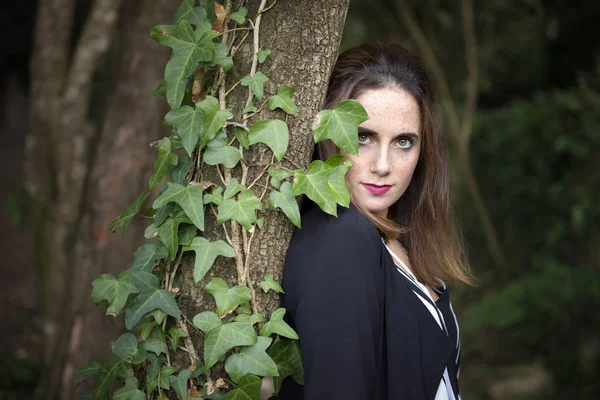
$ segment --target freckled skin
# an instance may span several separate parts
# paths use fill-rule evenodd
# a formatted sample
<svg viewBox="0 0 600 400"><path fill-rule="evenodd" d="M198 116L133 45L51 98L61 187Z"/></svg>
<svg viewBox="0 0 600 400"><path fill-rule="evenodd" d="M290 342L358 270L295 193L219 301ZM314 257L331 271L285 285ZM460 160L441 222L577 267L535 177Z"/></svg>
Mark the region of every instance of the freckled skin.
<svg viewBox="0 0 600 400"><path fill-rule="evenodd" d="M367 90L355 99L365 108L369 116L368 120L362 123L360 127L376 132L374 136L366 136L359 134L359 157L342 152L343 155L353 161L353 165L346 175L347 186L353 197L368 210L383 217L387 216L388 209L393 204L403 195L410 183L419 158L421 138L420 113L418 105L414 98L406 91L397 87L392 86L383 88ZM380 195L374 195L365 188L362 184L385 185L391 185L390 190ZM397 137L405 133L413 133L418 135L411 144L407 137Z"/></svg>

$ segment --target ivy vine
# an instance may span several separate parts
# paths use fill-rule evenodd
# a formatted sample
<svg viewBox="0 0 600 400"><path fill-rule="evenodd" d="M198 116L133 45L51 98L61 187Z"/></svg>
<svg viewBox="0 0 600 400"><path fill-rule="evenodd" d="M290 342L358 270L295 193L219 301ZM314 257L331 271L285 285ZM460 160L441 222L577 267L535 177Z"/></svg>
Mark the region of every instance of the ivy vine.
<svg viewBox="0 0 600 400"><path fill-rule="evenodd" d="M283 379L290 376L300 384L304 381L297 333L283 320L285 309L279 308L267 318L257 311L254 288L248 277L248 253L255 231L262 228L265 214L279 209L300 229L301 221L296 196L306 195L328 213L336 216L337 204L349 207L350 195L343 179L352 162L337 154L326 161L313 161L307 169L290 170L282 165L289 143L289 131L285 120L272 119L257 120L264 107L294 115L298 109L292 97L296 89L282 83L274 95L265 97L264 85L270 79L257 68L272 52L259 46L260 16L270 9L263 0L253 20L248 18L248 10L243 8L226 15L226 9L208 0L183 0L171 25L160 25L150 29L153 40L172 49L172 56L166 65L164 78L152 95L165 97L171 109L164 118L164 124L172 128L172 134L153 144L158 153L146 190L108 227L112 233L119 229L123 237L132 218L138 214L152 189L169 178L152 204L152 222L143 235L152 241L137 248L131 267L117 276L103 274L93 281L92 303L105 305L107 316L124 315L127 331L112 343L112 353L85 365L77 373L87 379L98 376L98 384L93 390L77 394L83 399L107 399L116 380L120 387L112 395L113 399L162 399L172 392L181 400L197 398L234 400L239 399L260 400L261 377L272 377L277 394ZM176 284L182 256L188 251L195 254L193 277L196 284L204 279L218 256L235 259L238 284L232 287L219 277L212 278L204 288L215 299L216 309L201 312L189 320L180 312L177 301L179 290ZM361 104L348 99L331 110L320 111L313 131L315 142L329 139L346 152L357 155L357 127L368 118ZM233 46L228 34L237 30L253 34L253 61L250 73L227 90L224 76L233 65L232 56L242 43ZM243 156L256 143L264 143L273 153L272 161L253 182L247 183L248 168ZM223 228L226 240L209 241L202 235L206 212L213 212ZM248 99L241 114L237 115L227 108L227 95L238 85L248 87ZM188 354L190 363L188 368L176 369L169 360L178 349ZM187 329L193 326L204 334L202 352L195 349ZM259 285L262 290L283 293L282 287L270 274ZM215 167L221 184L203 181L202 170L205 165ZM228 379L211 380L210 369L223 360ZM241 165L242 179L232 178L232 169ZM264 181L261 193L254 192L260 180ZM236 28L226 29L228 20L235 22ZM268 191L268 210L262 209Z"/></svg>

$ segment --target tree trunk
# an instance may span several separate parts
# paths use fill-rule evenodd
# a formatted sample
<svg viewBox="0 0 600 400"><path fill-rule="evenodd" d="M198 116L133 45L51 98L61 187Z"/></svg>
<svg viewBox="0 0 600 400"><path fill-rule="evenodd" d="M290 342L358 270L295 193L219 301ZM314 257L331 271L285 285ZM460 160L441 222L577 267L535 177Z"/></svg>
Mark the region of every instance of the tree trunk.
<svg viewBox="0 0 600 400"><path fill-rule="evenodd" d="M291 169L308 167L314 146L312 135L312 126L314 118L322 106L330 73L336 59L348 6L348 0L313 0L309 6L294 1L278 1L273 8L263 14L259 32L260 48L269 48L272 52L266 62L259 65L257 71L261 71L270 78L265 87L266 93L275 93L280 84L289 84L297 89L292 97L298 106L298 113L287 118L290 134L288 152L282 162L283 166ZM271 291L266 295L258 285L266 274L272 274L277 282L281 279L285 255L294 227L282 212L267 213L263 228L253 234L245 231L234 221L225 224L241 242L243 237L252 237L250 248L242 250L249 266L248 282L255 296L254 310L269 316L279 305L279 296ZM238 284L235 264L232 259L218 258L213 267L204 279L197 284L193 280L193 257L184 256L182 268L182 283L179 307L188 320L201 311L214 304L213 298L202 289L214 276L227 277L229 286ZM226 83L229 88L250 72L253 53L252 33L234 56L234 68L227 73ZM246 154L245 159L249 165L265 165L271 162L271 153L265 146L255 145ZM234 115L240 115L248 97L247 88L237 87L227 99L228 107L234 111ZM222 226L217 225L215 216L207 208L205 236L209 240L224 239ZM263 170L262 166L249 168L246 185L253 183ZM251 0L246 5L249 17L255 16L261 0ZM221 182L215 171L204 166L204 180ZM253 188L259 198L269 177L266 173ZM201 352L201 337L195 329L189 329L196 350ZM287 119L284 113L264 111L259 117ZM230 171L231 175L241 181L242 177L241 168ZM244 35L239 33L233 42L236 47ZM267 209L268 196L263 197L263 210ZM181 354L179 360L185 366L186 354Z"/></svg>
<svg viewBox="0 0 600 400"><path fill-rule="evenodd" d="M126 208L145 187L156 152L147 145L163 135L161 125L166 109L163 100L149 96L162 77L169 51L152 40L148 32L151 26L171 20L178 3L168 0L134 0L121 4L118 0L96 0L73 54L69 57L74 2L67 0L40 2L37 16L35 48L31 66L32 85L30 122L31 132L27 139L26 162L27 188L30 195L39 285L38 289L45 336L42 361L47 375L46 399L69 399L74 397L74 373L82 364L110 351L110 341L117 337L122 326L112 327L101 309L89 304L92 280L101 273L116 273L128 267L135 245L140 243L143 230L142 221L133 221L124 244L118 235L107 234L109 222ZM113 45L103 106L90 109L92 81L101 57L109 47Z"/></svg>

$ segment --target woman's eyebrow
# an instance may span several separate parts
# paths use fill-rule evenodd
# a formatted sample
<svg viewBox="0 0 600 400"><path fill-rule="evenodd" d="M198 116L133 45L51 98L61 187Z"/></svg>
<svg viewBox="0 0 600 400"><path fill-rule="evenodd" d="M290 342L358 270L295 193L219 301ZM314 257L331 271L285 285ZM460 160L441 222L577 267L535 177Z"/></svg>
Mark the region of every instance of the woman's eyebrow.
<svg viewBox="0 0 600 400"><path fill-rule="evenodd" d="M366 134L374 136L378 136L377 132L365 127L359 127L358 129L358 133ZM408 136L412 137L416 139L419 138L419 134L412 132L404 132L406 133L402 133L395 136L394 139L397 139L403 136Z"/></svg>

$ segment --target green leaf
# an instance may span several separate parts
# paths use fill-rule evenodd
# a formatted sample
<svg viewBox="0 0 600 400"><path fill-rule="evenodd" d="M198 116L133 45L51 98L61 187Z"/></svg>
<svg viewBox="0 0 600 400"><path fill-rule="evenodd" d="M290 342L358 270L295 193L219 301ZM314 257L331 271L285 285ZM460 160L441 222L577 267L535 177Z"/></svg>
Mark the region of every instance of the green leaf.
<svg viewBox="0 0 600 400"><path fill-rule="evenodd" d="M248 14L248 9L244 7L243 7L238 11L230 14L230 19L236 22L237 24L242 25L245 23L247 14Z"/></svg>
<svg viewBox="0 0 600 400"><path fill-rule="evenodd" d="M107 309L107 314L116 315L122 311L130 294L138 293L138 290L130 281L129 271L124 271L116 278L108 274L102 274L92 282L93 287L93 291L90 298L92 303L96 304L105 300L109 305Z"/></svg>
<svg viewBox="0 0 600 400"><path fill-rule="evenodd" d="M130 279L140 293L151 292L159 288L160 282L159 278L153 274L149 272L143 271L130 271Z"/></svg>
<svg viewBox="0 0 600 400"><path fill-rule="evenodd" d="M166 205L156 210L154 216L154 224L157 228L158 227L174 212L176 208L176 204L174 203L169 203Z"/></svg>
<svg viewBox="0 0 600 400"><path fill-rule="evenodd" d="M292 193L292 184L288 182L284 182L281 186L280 191L272 191L270 194L269 207L272 211L278 206L292 222L299 228L301 228L301 218L298 204L295 197Z"/></svg>
<svg viewBox="0 0 600 400"><path fill-rule="evenodd" d="M128 225L133 217L140 211L141 207L148 196L150 192L144 192L138 196L134 202L109 225L109 232L114 232L119 227L121 227L121 236L123 239L127 231Z"/></svg>
<svg viewBox="0 0 600 400"><path fill-rule="evenodd" d="M264 97L264 84L270 79L260 71L254 74L254 76L247 75L242 79L241 84L243 86L249 87L259 101L262 101Z"/></svg>
<svg viewBox="0 0 600 400"><path fill-rule="evenodd" d="M209 65L219 65L223 67L224 72L229 71L233 65L232 57L228 56L229 52L229 48L224 43L218 42L215 45L215 56Z"/></svg>
<svg viewBox="0 0 600 400"><path fill-rule="evenodd" d="M153 335L147 339L140 343L140 346L147 351L152 352L158 356L162 353L168 354L167 344L165 342L155 335Z"/></svg>
<svg viewBox="0 0 600 400"><path fill-rule="evenodd" d="M124 386L120 389L115 392L112 397L113 400L146 400L146 396L144 392L138 389L138 382L137 378L133 377L128 377Z"/></svg>
<svg viewBox="0 0 600 400"><path fill-rule="evenodd" d="M333 110L323 110L318 113L319 121L313 130L315 140L315 144L326 139L330 139L341 149L349 154L358 155L358 126L369 118L367 113L359 102L355 100L345 100L335 106Z"/></svg>
<svg viewBox="0 0 600 400"><path fill-rule="evenodd" d="M153 166L153 170L150 178L149 179L149 189L151 189L159 183L167 173L171 165L176 165L177 161L177 156L171 152L171 143L169 139L165 137L162 142L158 149L158 156Z"/></svg>
<svg viewBox="0 0 600 400"><path fill-rule="evenodd" d="M258 62L262 64L271 53L271 50L267 48L263 49L260 49L258 53Z"/></svg>
<svg viewBox="0 0 600 400"><path fill-rule="evenodd" d="M219 327L223 325L222 321L216 313L207 311L198 314L192 319L193 324L201 330L206 334L211 330L215 328Z"/></svg>
<svg viewBox="0 0 600 400"><path fill-rule="evenodd" d="M141 322L139 326L140 330L140 335L142 339L142 340L146 340L155 326L157 326L157 322L149 318L144 318L142 322Z"/></svg>
<svg viewBox="0 0 600 400"><path fill-rule="evenodd" d="M251 230L251 225L256 219L256 210L263 209L259 199L254 194L253 190L245 190L239 197L238 201L231 199L224 200L219 204L218 209L217 223L221 224L233 218L247 230Z"/></svg>
<svg viewBox="0 0 600 400"><path fill-rule="evenodd" d="M238 127L233 126L235 127L232 127L232 132L239 143L246 150L250 149L249 148L249 142L247 133L245 129Z"/></svg>
<svg viewBox="0 0 600 400"><path fill-rule="evenodd" d="M157 357L156 355L152 354L148 354L148 359L150 363L149 367L148 376L149 380L153 380L157 378L160 370L161 365L166 361L166 357L165 356L161 356Z"/></svg>
<svg viewBox="0 0 600 400"><path fill-rule="evenodd" d="M247 287L238 285L230 288L224 280L220 278L213 278L205 288L206 291L214 296L217 307L217 312L220 316L227 311L232 310L241 304L248 302L251 298L250 289Z"/></svg>
<svg viewBox="0 0 600 400"><path fill-rule="evenodd" d="M220 109L219 101L214 96L208 96L195 106L201 109L204 114L201 125L201 135L199 148L202 148L211 140L215 137L218 132L226 125L228 119L232 118L232 113L228 110L224 109Z"/></svg>
<svg viewBox="0 0 600 400"><path fill-rule="evenodd" d="M147 239L152 239L157 236L158 232L158 227L157 229L156 224L152 223L152 224L148 226L144 232L144 237Z"/></svg>
<svg viewBox="0 0 600 400"><path fill-rule="evenodd" d="M249 303L244 303L237 308L236 312L239 314L244 314L249 316L252 315L252 312L250 308Z"/></svg>
<svg viewBox="0 0 600 400"><path fill-rule="evenodd" d="M75 375L79 375L83 376L87 379L103 371L103 368L101 364L97 361L91 361L79 369L75 374Z"/></svg>
<svg viewBox="0 0 600 400"><path fill-rule="evenodd" d="M94 399L102 399L107 393L114 381L121 372L123 368L123 362L117 362L117 363L107 366L107 372L101 376L101 379L94 393Z"/></svg>
<svg viewBox="0 0 600 400"><path fill-rule="evenodd" d="M235 257L235 250L225 242L221 240L210 242L202 237L195 237L189 246L184 246L182 250L184 251L194 251L196 255L193 277L194 275L194 281L197 283L205 276L214 262L217 256L231 257Z"/></svg>
<svg viewBox="0 0 600 400"><path fill-rule="evenodd" d="M175 367L169 366L164 366L161 368L160 375L160 386L162 389L169 390L170 388L170 376L174 374L177 370Z"/></svg>
<svg viewBox="0 0 600 400"><path fill-rule="evenodd" d="M232 391L228 392L224 399L225 400L261 400L260 390L262 383L261 379L255 376L251 375L246 375L239 379L238 388Z"/></svg>
<svg viewBox="0 0 600 400"><path fill-rule="evenodd" d="M199 0L199 3L202 8L206 10L209 20L213 23L216 21L215 4L214 0Z"/></svg>
<svg viewBox="0 0 600 400"><path fill-rule="evenodd" d="M169 337L173 350L173 351L177 351L179 340L182 337L187 337L187 333L183 329L179 328L172 328L168 330Z"/></svg>
<svg viewBox="0 0 600 400"><path fill-rule="evenodd" d="M211 193L209 194L204 195L204 196L203 200L204 204L212 203L216 205L219 205L223 199L223 188L219 186L217 186L213 188Z"/></svg>
<svg viewBox="0 0 600 400"><path fill-rule="evenodd" d="M293 174L289 171L284 169L280 169L274 166L270 166L268 169L268 173L271 178L270 182L273 187L277 189L279 189L282 180L286 179L287 178Z"/></svg>
<svg viewBox="0 0 600 400"><path fill-rule="evenodd" d="M289 114L295 114L297 111L297 107L293 100L289 97L294 93L296 89L292 87L286 85L282 85L277 89L277 94L269 99L268 105L268 109L272 111L279 108Z"/></svg>
<svg viewBox="0 0 600 400"><path fill-rule="evenodd" d="M174 181L179 184L186 185L188 182L186 178L189 171L190 171L194 164L193 160L187 156L182 154L178 156L178 161L177 166L173 169L172 176Z"/></svg>
<svg viewBox="0 0 600 400"><path fill-rule="evenodd" d="M334 200L339 204L345 207L349 207L350 201L350 194L346 184L345 175L353 164L353 162L341 155L334 155L327 160L326 163L334 168L328 177L327 182Z"/></svg>
<svg viewBox="0 0 600 400"><path fill-rule="evenodd" d="M217 149L213 149L209 148L205 151L203 159L204 162L209 165L214 165L221 164L227 168L234 168L238 163L242 157L242 155L238 149L234 147L230 146L226 146Z"/></svg>
<svg viewBox="0 0 600 400"><path fill-rule="evenodd" d="M277 365L279 376L273 378L275 393L278 393L280 389L282 381L288 376L292 376L294 380L300 384L303 384L303 370L301 356L301 351L298 342L299 341L282 338L273 344L268 353Z"/></svg>
<svg viewBox="0 0 600 400"><path fill-rule="evenodd" d="M187 78L192 74L199 61L209 61L213 59L215 54L215 48L211 35L202 35L197 38L190 24L187 20L183 19L173 26L160 25L151 29L151 35L156 41L173 49L173 54L166 67L165 72L165 78L167 85L167 99L168 103L172 109L178 108L181 104L187 82Z"/></svg>
<svg viewBox="0 0 600 400"><path fill-rule="evenodd" d="M151 272L154 266L154 263L158 260L166 257L169 255L167 249L162 242L158 241L159 242L147 243L140 247L138 252L130 269L133 271L142 271Z"/></svg>
<svg viewBox="0 0 600 400"><path fill-rule="evenodd" d="M202 196L203 189L202 185L192 185L184 186L176 183L168 182L167 185L167 189L154 201L153 206L154 210L160 208L171 202L179 204L185 213L194 224L202 231L204 230L204 210Z"/></svg>
<svg viewBox="0 0 600 400"><path fill-rule="evenodd" d="M128 332L121 335L115 342L113 348L113 353L118 357L124 361L129 361L136 354L138 347L138 343L136 337L133 333Z"/></svg>
<svg viewBox="0 0 600 400"><path fill-rule="evenodd" d="M236 384L241 377L247 374L251 374L261 376L277 376L278 372L276 364L266 352L272 341L270 337L259 336L257 341L254 345L242 348L240 352L232 355L228 358L225 364L225 370Z"/></svg>
<svg viewBox="0 0 600 400"><path fill-rule="evenodd" d="M163 321L166 316L166 313L158 309L156 309L147 315L153 317L157 324L161 325Z"/></svg>
<svg viewBox="0 0 600 400"><path fill-rule="evenodd" d="M273 290L280 293L285 294L285 293L279 283L277 283L274 279L272 274L267 274L264 280L259 283L261 287L264 291L266 294L269 290Z"/></svg>
<svg viewBox="0 0 600 400"><path fill-rule="evenodd" d="M264 218L258 218L255 222L259 229L262 229L264 222Z"/></svg>
<svg viewBox="0 0 600 400"><path fill-rule="evenodd" d="M177 25L181 21L185 19L191 24L196 25L204 23L204 21L210 23L207 18L207 14L205 9L201 7L194 7L195 3L195 0L183 0L182 3L176 12L174 18L174 24Z"/></svg>
<svg viewBox="0 0 600 400"><path fill-rule="evenodd" d="M169 376L169 382L171 386L175 391L179 400L187 400L187 384L193 372L187 369L183 369L178 376Z"/></svg>
<svg viewBox="0 0 600 400"><path fill-rule="evenodd" d="M158 230L158 234L161 240L165 245L168 250L171 261L175 259L178 246L178 229L180 222L174 218L168 218L161 226Z"/></svg>
<svg viewBox="0 0 600 400"><path fill-rule="evenodd" d="M255 344L258 339L253 327L247 323L241 322L231 322L214 328L208 331L205 337L204 347L205 367L210 368L228 351L234 347L239 346L247 346Z"/></svg>
<svg viewBox="0 0 600 400"><path fill-rule="evenodd" d="M241 191L246 189L245 186L239 183L236 178L232 178L223 195L223 199L227 199L231 198Z"/></svg>
<svg viewBox="0 0 600 400"><path fill-rule="evenodd" d="M127 309L125 315L125 321L126 327L129 331L139 322L144 315L156 309L160 309L167 314L175 318L179 318L180 314L174 295L170 292L166 290L158 290L158 289L153 292L147 292L139 294L133 302Z"/></svg>
<svg viewBox="0 0 600 400"><path fill-rule="evenodd" d="M298 339L298 335L283 319L285 312L285 308L279 308L272 313L269 321L264 324L260 332L260 336L269 336L274 333L278 334L278 335L292 339Z"/></svg>
<svg viewBox="0 0 600 400"><path fill-rule="evenodd" d="M228 139L226 133L222 130L220 130L213 139L208 142L207 146L209 149L213 149L215 150L226 146L228 142Z"/></svg>
<svg viewBox="0 0 600 400"><path fill-rule="evenodd" d="M314 160L310 165L307 171L299 170L295 170L295 178L292 190L294 196L305 194L321 208L325 212L332 215L337 216L337 206L336 199L329 185L328 180L329 175L333 172L333 168L325 162L318 160Z"/></svg>
<svg viewBox="0 0 600 400"><path fill-rule="evenodd" d="M187 246L188 245L192 242L193 238L196 237L198 231L196 226L194 225L189 225L185 224L187 225L180 226L178 232L178 239L179 245Z"/></svg>
<svg viewBox="0 0 600 400"><path fill-rule="evenodd" d="M258 110L257 109L253 102L249 102L245 107L242 112L242 114L253 113L254 113Z"/></svg>
<svg viewBox="0 0 600 400"><path fill-rule="evenodd" d="M170 111L165 115L164 122L165 125L174 127L177 129L177 133L185 150L190 157L193 153L195 147L201 135L202 125L204 114L203 110L196 105L195 109L186 105Z"/></svg>
<svg viewBox="0 0 600 400"><path fill-rule="evenodd" d="M163 78L163 80L161 80L158 86L151 94L153 96L165 96L166 94L166 82Z"/></svg>
<svg viewBox="0 0 600 400"><path fill-rule="evenodd" d="M287 124L283 121L279 120L262 120L251 126L248 136L250 145L260 142L265 143L274 153L278 161L282 160L287 150L289 142L289 133Z"/></svg>
<svg viewBox="0 0 600 400"><path fill-rule="evenodd" d="M250 315L243 314L237 315L234 319L234 321L239 322L245 322L251 324L249 325L253 325L259 322L264 322L265 318L263 314L262 313L259 313Z"/></svg>

